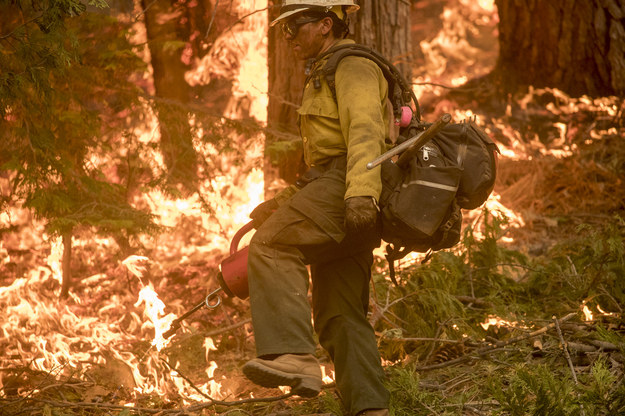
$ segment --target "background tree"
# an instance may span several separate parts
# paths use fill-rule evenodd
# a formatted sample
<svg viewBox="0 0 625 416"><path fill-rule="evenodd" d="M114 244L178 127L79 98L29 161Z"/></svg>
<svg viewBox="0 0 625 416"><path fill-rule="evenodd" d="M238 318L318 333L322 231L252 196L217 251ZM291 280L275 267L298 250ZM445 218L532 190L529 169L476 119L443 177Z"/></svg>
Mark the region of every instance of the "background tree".
<svg viewBox="0 0 625 416"><path fill-rule="evenodd" d="M185 72L190 69L190 34L195 32L195 39L201 39L197 34L201 28L205 32L211 5L209 1L183 1L161 0L151 1L141 0L150 54L150 63L153 69L154 91L157 102L156 106L159 122L161 151L168 170L168 183L175 185L182 185L182 189L192 189L197 177L197 161L187 114L191 95L190 88L185 79ZM195 54L202 49L195 47Z"/></svg>
<svg viewBox="0 0 625 416"><path fill-rule="evenodd" d="M190 83L187 77L189 73L197 70L198 64L209 73L211 65L205 62L207 58L214 58L214 63L224 60L233 67L228 69L233 76L236 72L237 58L228 50L219 50L223 43L216 42L239 22L236 9L237 3L229 2L220 4L219 0L141 0L141 16L145 26L149 53L148 62L152 69L153 97L159 124L160 148L167 171L165 183L170 186L169 190L190 194L199 191L199 184L207 173L194 145L194 139L198 139L197 130L198 117L206 119L207 112L214 117L204 125L204 131L208 130L210 124L221 124L218 119L232 100L232 77L211 73L203 74L208 83L198 82ZM243 119L250 114L241 114Z"/></svg>
<svg viewBox="0 0 625 416"><path fill-rule="evenodd" d="M614 0L596 0L574 1L567 0L533 1L495 0L500 18L499 31L500 54L494 74L500 79L505 91L514 91L518 88L530 85L538 87L555 87L575 96L586 94L593 96L625 95L625 2Z"/></svg>
<svg viewBox="0 0 625 416"><path fill-rule="evenodd" d="M136 155L139 151L131 133L121 134L129 125L129 114L138 113L140 90L129 79L132 72L143 68L143 64L132 51L126 37L126 28L113 18L85 12L85 6L78 0L51 1L45 2L3 2L0 7L1 34L0 39L0 171L11 178L12 187L8 194L2 195L2 207L23 204L46 222L48 232L62 236L64 248L62 297L67 295L71 277L71 240L78 227L93 227L100 232L115 236L123 248L129 248L128 239L154 227L149 213L134 208L128 201L131 174L139 159ZM91 2L103 8L103 2ZM114 173L105 174L106 169Z"/></svg>
<svg viewBox="0 0 625 416"><path fill-rule="evenodd" d="M277 177L292 183L303 169L302 154L298 144L296 120L297 116L296 110L300 102L305 78L304 71L304 62L296 60L282 38L282 34L278 27L269 30L268 39L269 102L268 107L268 127L273 134L268 135L266 144L268 159L265 164L265 182L270 194L272 185ZM365 0L356 2L360 5L359 11L350 15L350 37L358 42L376 49L398 66L410 80L411 55L410 18L410 2L403 0L385 1ZM281 0L271 0L270 4L269 21L273 21L279 14Z"/></svg>
<svg viewBox="0 0 625 416"><path fill-rule="evenodd" d="M294 58L286 43L283 39L282 33L279 27L269 28L268 37L268 91L269 97L267 119L267 126L270 132L267 136L265 145L267 156L264 165L265 188L270 194L274 191L273 184L276 179L282 179L292 183L303 169L303 152L297 144L297 110L301 97L305 79L304 72L304 62ZM270 0L269 5L268 21L271 22L279 16L281 0Z"/></svg>

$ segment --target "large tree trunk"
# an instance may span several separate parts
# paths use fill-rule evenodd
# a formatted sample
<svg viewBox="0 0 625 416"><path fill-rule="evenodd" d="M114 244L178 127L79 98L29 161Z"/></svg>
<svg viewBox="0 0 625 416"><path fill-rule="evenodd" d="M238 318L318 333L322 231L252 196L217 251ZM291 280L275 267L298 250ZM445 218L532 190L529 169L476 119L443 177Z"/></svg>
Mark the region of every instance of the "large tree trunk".
<svg viewBox="0 0 625 416"><path fill-rule="evenodd" d="M356 42L364 44L377 50L398 66L408 79L410 79L411 56L410 17L410 2L406 0L360 0L360 11L351 15L350 31ZM305 78L303 62L296 61L282 38L282 34L277 27L269 30L268 43L269 94L268 117L268 127L274 130L294 134L293 139L297 141L296 110L300 101ZM265 182L267 190L278 176L288 182L293 182L297 174L302 171L301 154L293 153L279 164L278 169L266 161L265 166ZM280 0L272 0L270 4L269 22L273 20L279 15ZM267 138L267 146L276 140L284 140L284 137L271 136ZM267 196L271 196L270 189Z"/></svg>
<svg viewBox="0 0 625 416"><path fill-rule="evenodd" d="M171 0L142 0L141 4L144 11L146 29L153 71L155 94L158 100L157 107L161 138L161 149L168 172L171 184L182 185L188 189L192 188L192 184L196 177L196 156L192 141L191 131L188 123L186 106L190 98L190 90L184 76L189 67L183 60L184 33L186 29L182 23L189 7L197 6Z"/></svg>
<svg viewBox="0 0 625 416"><path fill-rule="evenodd" d="M495 73L508 93L529 85L537 87L555 87L575 96L585 94L600 96L625 93L625 3L621 0L495 0L500 17L500 54Z"/></svg>
<svg viewBox="0 0 625 416"><path fill-rule="evenodd" d="M362 0L357 2L360 6L360 10L356 12L355 26L353 31L356 42L372 47L393 62L409 81L412 64L411 45L411 5L409 0Z"/></svg>
<svg viewBox="0 0 625 416"><path fill-rule="evenodd" d="M297 110L302 94L305 77L304 71L305 63L294 58L286 43L282 38L282 32L278 26L269 29L268 38L268 86L269 96L267 120L268 129L275 134L268 134L266 140L266 148L276 141L297 140ZM280 178L290 183L294 182L297 176L303 169L302 153L294 150L276 161L277 165L273 164L268 155L266 156L264 166L265 191L268 197L272 196L276 179ZM281 0L269 0L269 23L279 16Z"/></svg>

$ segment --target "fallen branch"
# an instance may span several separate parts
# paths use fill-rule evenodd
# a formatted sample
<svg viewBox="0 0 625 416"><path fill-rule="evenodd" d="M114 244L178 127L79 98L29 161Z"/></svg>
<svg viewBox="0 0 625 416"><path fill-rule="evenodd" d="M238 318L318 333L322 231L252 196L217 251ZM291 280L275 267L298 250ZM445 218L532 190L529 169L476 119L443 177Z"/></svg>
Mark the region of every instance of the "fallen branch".
<svg viewBox="0 0 625 416"><path fill-rule="evenodd" d="M208 332L197 333L193 334L178 335L177 342L181 342L187 339L194 337L200 336L205 338L208 337L213 337L231 331L252 322L250 317L245 319L228 326L219 328Z"/></svg>
<svg viewBox="0 0 625 416"><path fill-rule="evenodd" d="M451 343L462 343L462 341L458 340L447 339L435 338L422 338L418 337L412 338L400 338L386 337L384 338L405 342L409 342L413 341L418 342L430 342Z"/></svg>
<svg viewBox="0 0 625 416"><path fill-rule="evenodd" d="M29 398L24 401L37 403L41 403L56 407L67 408L97 409L110 410L125 410L143 413L155 414L158 413L163 412L163 409L154 409L138 407L119 405L102 403L86 402L77 402L57 401L33 398Z"/></svg>
<svg viewBox="0 0 625 416"><path fill-rule="evenodd" d="M247 319L242 320L231 325L214 330L203 334L201 334L205 337L213 337L232 330L245 325L252 322L251 318L247 318Z"/></svg>
<svg viewBox="0 0 625 416"><path fill-rule="evenodd" d="M483 299L474 297L472 296L467 296L457 295L455 296L457 300L464 304L473 304L479 307L487 308L488 307L492 306L491 303Z"/></svg>
<svg viewBox="0 0 625 416"><path fill-rule="evenodd" d="M560 327L559 322L556 316L553 316L553 320L563 349L564 354L572 374L573 379L576 386L578 385L578 381L575 369L568 350L566 341L565 341ZM585 411L582 403L579 403L581 416L585 416ZM579 398L579 392L578 395Z"/></svg>
<svg viewBox="0 0 625 416"><path fill-rule="evenodd" d="M292 397L294 393L289 393L279 396L275 396L263 398L253 398L234 401L223 401L211 399L211 402L200 403L186 407L174 409L150 408L120 405L104 403L56 401L43 399L31 398L23 399L27 402L42 403L55 407L66 408L76 408L98 410L123 410L141 413L165 415L173 415L184 414L189 412L193 412L218 405L221 406L236 406L249 403L254 403L278 401ZM13 403L6 403L9 405Z"/></svg>
<svg viewBox="0 0 625 416"><path fill-rule="evenodd" d="M210 401L207 403L202 403L191 406L187 408L168 411L164 409L163 414L167 414L172 413L177 414L181 412L185 413L189 411L195 411L217 405L226 406L235 406L248 403L259 402L269 402L282 400L291 397L294 393L288 393L280 396L276 396L265 398L253 398L234 401L226 401L216 400L200 390L189 378L182 374L179 370L172 366L166 360L162 359L162 360L170 369L174 371L188 383L196 391Z"/></svg>
<svg viewBox="0 0 625 416"><path fill-rule="evenodd" d="M479 356L495 352L508 345L532 338L542 334L556 327L556 323L553 322L536 331L504 341L497 342L493 345L476 350L475 352ZM467 354L452 360L437 364L423 366L415 368L415 371L425 371L442 368L472 360L475 356L472 354ZM577 312L573 312L560 319L559 322L564 322L577 315Z"/></svg>

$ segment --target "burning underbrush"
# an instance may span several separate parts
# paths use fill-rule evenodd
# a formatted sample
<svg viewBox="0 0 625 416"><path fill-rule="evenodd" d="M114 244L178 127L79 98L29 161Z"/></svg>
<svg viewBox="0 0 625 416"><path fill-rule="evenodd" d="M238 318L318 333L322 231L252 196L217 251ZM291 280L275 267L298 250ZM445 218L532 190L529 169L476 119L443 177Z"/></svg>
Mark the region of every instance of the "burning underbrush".
<svg viewBox="0 0 625 416"><path fill-rule="evenodd" d="M492 62L479 61L496 28L492 3L460 0L443 9L441 32L422 41L422 56L429 74L416 74L417 89L428 121L447 111L456 121L472 117L496 140L502 152L495 191L483 209L465 212L465 235L457 249L438 253L426 265L417 264L420 254L406 259L398 268L399 286L391 284L383 257L377 263L373 284L371 316L388 376L395 415L433 414L448 415L501 414L622 414L625 410L625 325L623 306L625 302L625 185L625 105L620 98L572 98L554 89L535 89L495 106L486 86L476 94L459 89L450 94L436 84L450 79L452 87L462 82L462 64L471 63L471 76L486 74ZM68 299L59 300L62 254L60 241L45 234L43 225L18 206L0 216L0 335L0 414L64 415L197 414L293 415L320 412L343 412L332 383L332 367L325 352L318 350L329 383L317 399L302 401L285 391L256 388L241 375L240 366L255 354L248 302L222 295L219 306L201 309L187 319L171 339L162 337L172 321L199 303L218 286L219 263L227 254L229 241L263 194L259 144L248 144L247 150L257 161L235 161L198 146L199 154L218 161L226 174L213 176L203 189L204 197L174 198L155 193L142 197L166 231L146 239L140 253L121 255L114 240L84 230L74 236L74 282ZM206 201L211 200L212 213L206 214ZM247 176L236 175L243 166Z"/></svg>
<svg viewBox="0 0 625 416"><path fill-rule="evenodd" d="M477 114L477 120L499 142L502 152L499 180L486 209L465 212L465 236L458 250L436 254L427 265L415 265L416 257L401 265L397 288L389 282L387 265L380 259L373 285L371 319L377 332L397 415L408 415L434 408L441 414L502 414L521 414L519 408L546 406L569 415L585 408L591 415L624 408L625 329L622 306L625 302L624 202L623 103L617 99L572 99L556 91L540 90L519 98L508 112ZM171 340L161 337L171 322L219 287L217 265L227 252L206 240L195 250L174 241L192 240L205 215L179 200L175 206L182 215L172 224L176 238L164 238L162 248L124 258L117 257L113 242L86 232L75 239L75 266L80 275L67 300L59 301L61 249L58 241L46 237L40 225L19 208L3 219L15 227L3 236L0 292L1 336L0 341L0 404L3 414L217 414L228 411L243 414L301 414L324 411L342 412L330 379L319 399L302 402L285 391L262 389L250 384L241 374L240 365L255 354L247 302L225 296L220 306L195 312ZM473 115L450 99L455 118ZM327 355L319 350L328 375L333 375ZM162 213L172 204L163 200Z"/></svg>

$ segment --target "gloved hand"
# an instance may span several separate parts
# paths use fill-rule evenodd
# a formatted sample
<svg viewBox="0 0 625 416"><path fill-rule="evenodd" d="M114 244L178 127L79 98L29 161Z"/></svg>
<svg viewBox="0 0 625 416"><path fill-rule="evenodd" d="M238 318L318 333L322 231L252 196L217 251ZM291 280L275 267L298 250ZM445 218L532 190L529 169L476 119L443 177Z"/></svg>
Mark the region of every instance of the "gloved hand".
<svg viewBox="0 0 625 416"><path fill-rule="evenodd" d="M257 230L269 217L279 206L278 202L273 198L263 202L256 207L254 209L248 216L253 220L252 226Z"/></svg>
<svg viewBox="0 0 625 416"><path fill-rule="evenodd" d="M369 196L349 197L345 202L345 226L348 233L360 233L375 230L377 223L379 209L374 198Z"/></svg>

